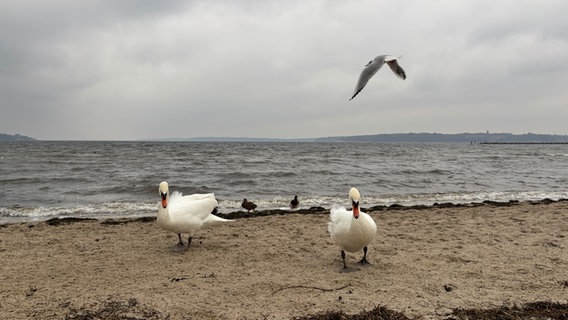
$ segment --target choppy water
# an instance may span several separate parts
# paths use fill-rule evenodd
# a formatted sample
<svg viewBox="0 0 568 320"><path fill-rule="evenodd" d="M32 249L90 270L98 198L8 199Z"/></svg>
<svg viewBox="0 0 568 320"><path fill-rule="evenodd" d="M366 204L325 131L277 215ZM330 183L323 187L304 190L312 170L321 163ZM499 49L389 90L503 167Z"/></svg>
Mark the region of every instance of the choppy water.
<svg viewBox="0 0 568 320"><path fill-rule="evenodd" d="M224 213L240 210L240 203L244 197L257 203L260 209L284 208L294 195L298 193L302 207L320 206L329 207L334 203L347 205L347 190L356 185L363 195L364 206L399 204L407 205L443 202L463 203L490 200L496 201L553 199L568 198L568 145L512 145L337 143L220 143L174 142L34 142L0 142L0 223L46 219L58 216L85 216L104 217L153 215L157 210L159 181L167 180L172 191L180 191L184 194L214 192L220 202L219 212Z"/></svg>

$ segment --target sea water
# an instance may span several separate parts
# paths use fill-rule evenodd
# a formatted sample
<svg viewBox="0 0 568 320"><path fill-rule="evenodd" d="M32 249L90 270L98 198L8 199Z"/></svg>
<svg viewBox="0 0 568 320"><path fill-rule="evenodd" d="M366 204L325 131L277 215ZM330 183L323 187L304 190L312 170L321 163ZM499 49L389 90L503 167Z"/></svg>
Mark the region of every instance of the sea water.
<svg viewBox="0 0 568 320"><path fill-rule="evenodd" d="M159 200L158 183L168 181L171 191L179 191L185 194L214 192L219 202L219 214L241 210L240 205L244 197L256 203L259 210L286 207L295 194L299 196L301 209L315 206L330 207L334 204L349 205L347 195L349 188L355 185L363 195L362 206L431 204L443 202L464 203L486 201L532 200L568 198L568 145L500 145L445 143L400 143L230 142L175 142L32 141L30 142L0 142L0 223L43 220L55 217L127 217L156 215Z"/></svg>

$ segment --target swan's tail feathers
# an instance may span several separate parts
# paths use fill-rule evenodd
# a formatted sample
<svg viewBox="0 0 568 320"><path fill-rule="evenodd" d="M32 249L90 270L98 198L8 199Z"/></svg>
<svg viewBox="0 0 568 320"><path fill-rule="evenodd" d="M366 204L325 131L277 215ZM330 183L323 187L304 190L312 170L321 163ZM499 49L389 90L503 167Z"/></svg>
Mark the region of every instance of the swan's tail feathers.
<svg viewBox="0 0 568 320"><path fill-rule="evenodd" d="M329 222L327 228L330 235L333 235L335 230L335 224L333 222Z"/></svg>
<svg viewBox="0 0 568 320"><path fill-rule="evenodd" d="M328 232L332 235L333 235L336 229L336 225L338 222L340 218L340 214L339 212L343 210L344 212L345 208L344 207L336 204L334 204L331 209L330 212L330 221L328 224Z"/></svg>
<svg viewBox="0 0 568 320"><path fill-rule="evenodd" d="M226 222L231 222L235 220L221 218L221 217L211 214L210 214L205 222L207 224L214 224Z"/></svg>

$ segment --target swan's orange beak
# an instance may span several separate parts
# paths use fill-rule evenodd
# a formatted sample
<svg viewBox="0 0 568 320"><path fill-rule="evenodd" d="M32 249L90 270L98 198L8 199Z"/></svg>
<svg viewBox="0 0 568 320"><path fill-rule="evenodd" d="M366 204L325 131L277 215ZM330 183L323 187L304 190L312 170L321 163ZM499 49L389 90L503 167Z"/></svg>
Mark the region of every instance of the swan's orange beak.
<svg viewBox="0 0 568 320"><path fill-rule="evenodd" d="M167 195L163 193L161 195L161 200L162 198L161 203L163 208L165 209L167 206Z"/></svg>
<svg viewBox="0 0 568 320"><path fill-rule="evenodd" d="M359 206L358 202L353 201L352 203L353 215L354 218L357 219L359 218L360 211L359 210Z"/></svg>

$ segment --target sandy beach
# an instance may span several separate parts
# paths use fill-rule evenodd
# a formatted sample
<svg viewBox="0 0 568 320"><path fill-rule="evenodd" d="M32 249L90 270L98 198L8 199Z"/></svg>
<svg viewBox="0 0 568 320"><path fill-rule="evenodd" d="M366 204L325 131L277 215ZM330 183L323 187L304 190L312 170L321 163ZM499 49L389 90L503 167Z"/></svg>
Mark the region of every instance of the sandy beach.
<svg viewBox="0 0 568 320"><path fill-rule="evenodd" d="M129 309L131 319L289 319L331 311L355 314L381 305L411 318L430 319L446 319L456 307L485 309L543 301L568 303L568 201L551 202L543 201L538 203L483 204L459 206L435 206L427 208L394 208L368 211L378 225L378 236L369 248L368 259L372 264L352 273L340 273L341 261L338 249L331 241L326 229L329 217L327 212L305 214L301 211L251 218L243 218L199 232L188 251L176 249L177 235L160 229L151 219L127 221L77 221L54 225L43 222L6 225L0 227L0 319L77 319L90 313L103 312L103 308ZM348 264L353 265L362 256L348 253Z"/></svg>

